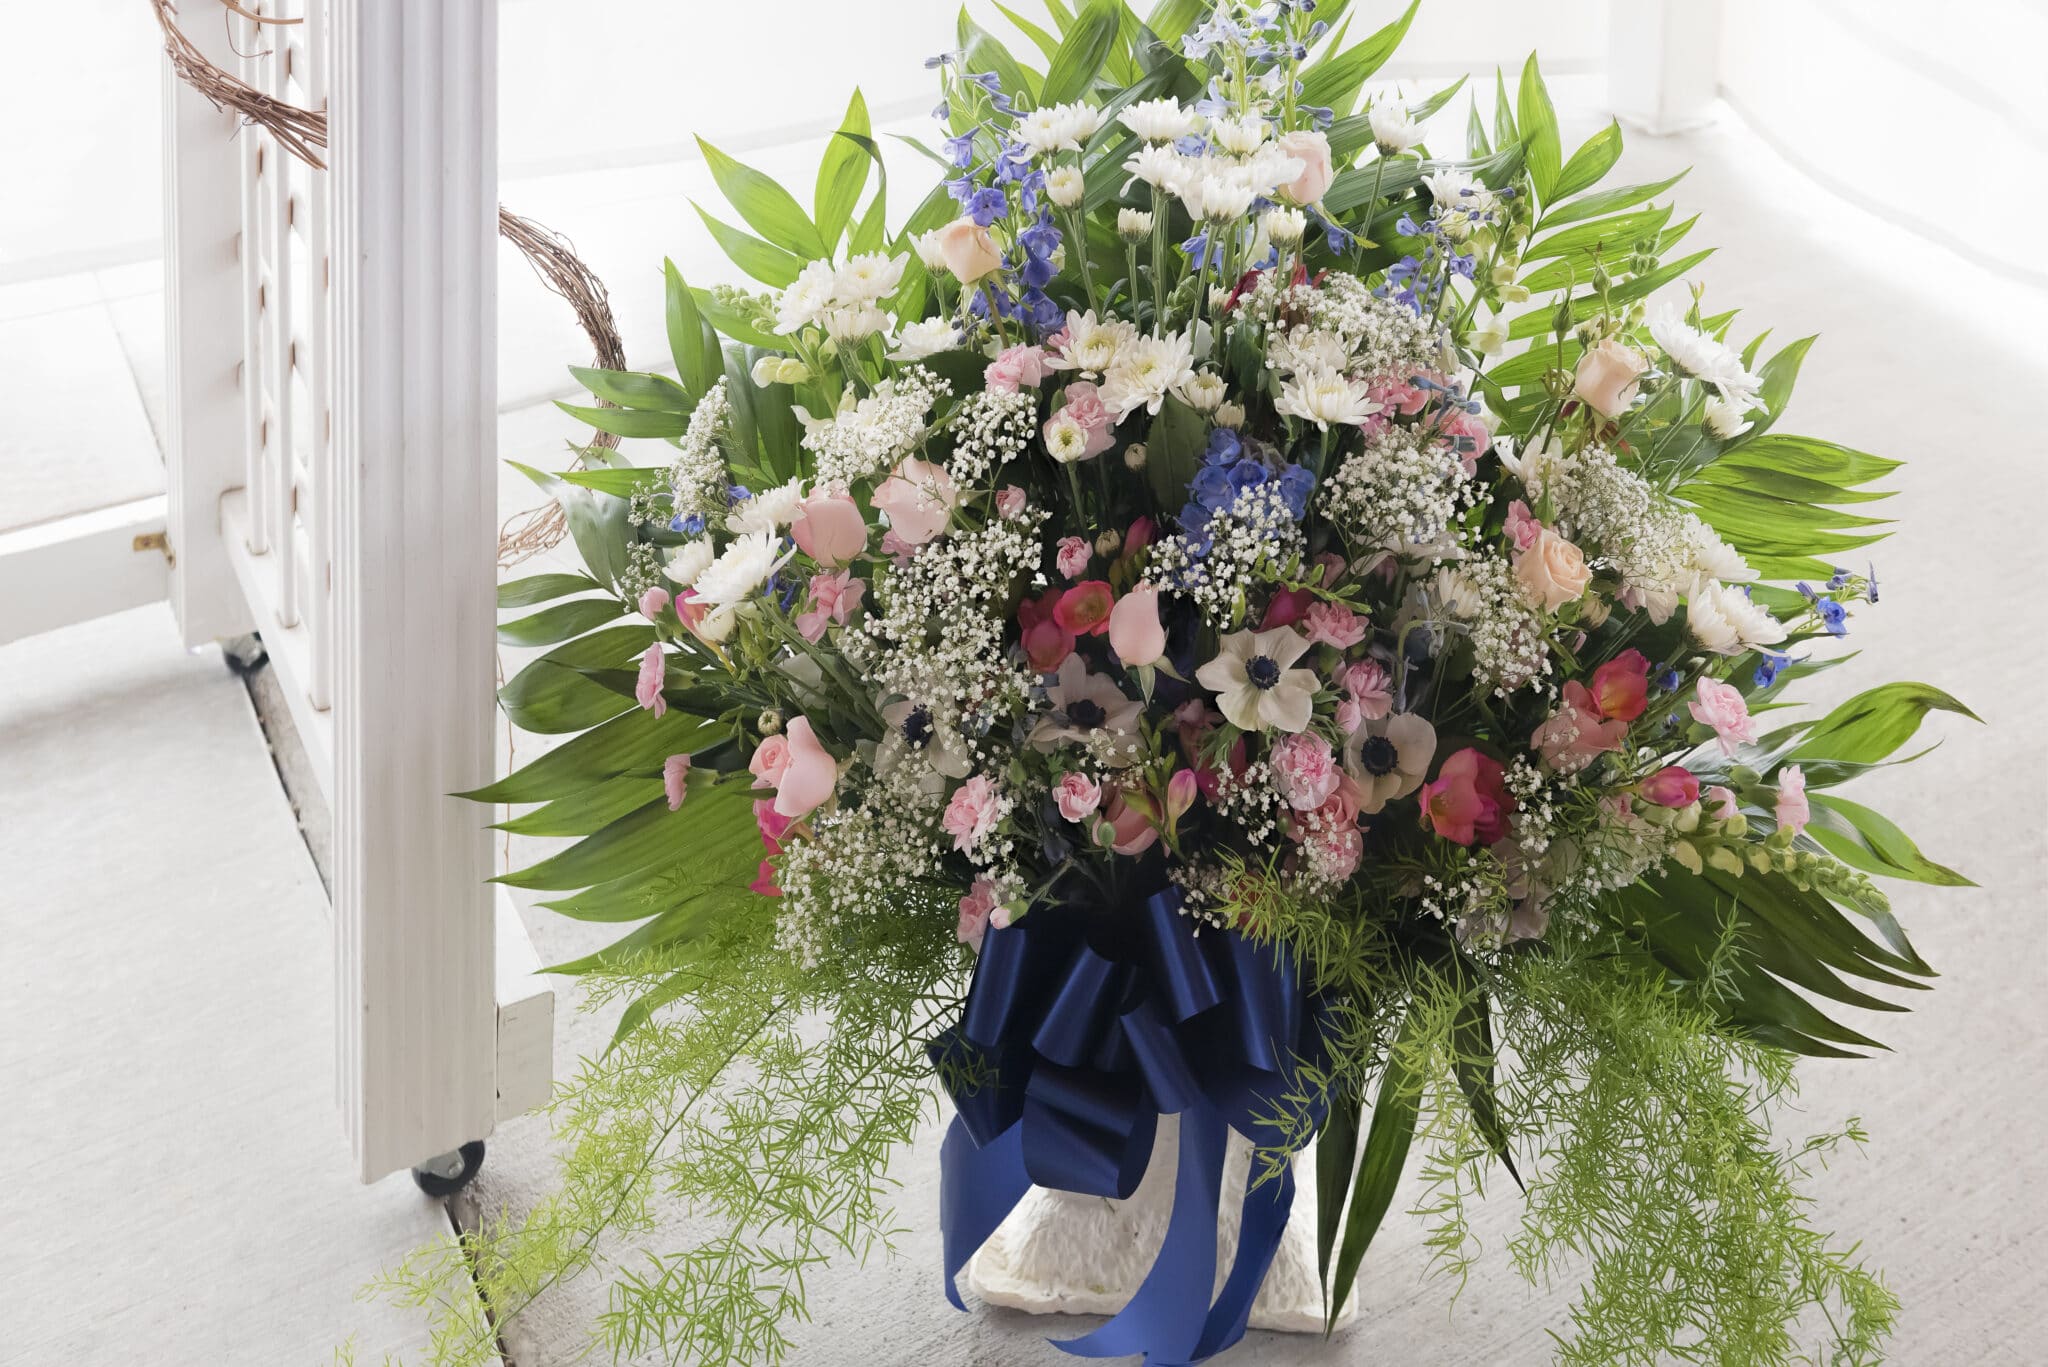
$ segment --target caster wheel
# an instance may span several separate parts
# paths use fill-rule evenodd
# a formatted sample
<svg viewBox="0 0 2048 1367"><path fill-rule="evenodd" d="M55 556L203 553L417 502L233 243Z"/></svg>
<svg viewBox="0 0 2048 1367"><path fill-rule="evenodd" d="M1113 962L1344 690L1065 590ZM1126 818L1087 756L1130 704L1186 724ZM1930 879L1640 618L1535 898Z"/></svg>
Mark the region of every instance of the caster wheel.
<svg viewBox="0 0 2048 1367"><path fill-rule="evenodd" d="M411 1170L412 1179L423 1193L437 1199L448 1197L460 1191L472 1181L481 1167L485 1156L484 1141L471 1141L454 1152L439 1156Z"/></svg>

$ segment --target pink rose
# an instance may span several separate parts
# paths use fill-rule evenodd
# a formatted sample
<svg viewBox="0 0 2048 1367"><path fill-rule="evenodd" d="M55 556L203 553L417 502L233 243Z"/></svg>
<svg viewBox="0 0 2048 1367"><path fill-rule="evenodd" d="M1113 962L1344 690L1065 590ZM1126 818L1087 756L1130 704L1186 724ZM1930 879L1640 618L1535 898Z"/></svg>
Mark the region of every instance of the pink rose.
<svg viewBox="0 0 2048 1367"><path fill-rule="evenodd" d="M845 625L864 597L865 583L844 571L812 576L808 590L813 607L795 618L795 626L804 639L815 642L821 639L828 625Z"/></svg>
<svg viewBox="0 0 2048 1367"><path fill-rule="evenodd" d="M963 216L937 230L936 245L947 270L964 284L972 284L1001 267L1001 255L987 229L976 223L971 216Z"/></svg>
<svg viewBox="0 0 2048 1367"><path fill-rule="evenodd" d="M1060 539L1057 544L1055 561L1058 573L1063 577L1071 580L1079 577L1086 569L1092 556L1092 548L1089 542L1078 536L1068 536Z"/></svg>
<svg viewBox="0 0 2048 1367"><path fill-rule="evenodd" d="M1390 677L1384 667L1374 659L1348 664L1337 677L1340 685L1357 705L1363 719L1376 720L1385 717L1391 709L1392 698Z"/></svg>
<svg viewBox="0 0 2048 1367"><path fill-rule="evenodd" d="M814 810L832 795L838 776L837 762L817 739L808 718L800 716L787 723L786 762L776 786L775 810L779 814L796 820Z"/></svg>
<svg viewBox="0 0 2048 1367"><path fill-rule="evenodd" d="M789 741L786 735L778 733L763 738L749 761L748 769L755 777L754 788L775 788L779 786L790 761Z"/></svg>
<svg viewBox="0 0 2048 1367"><path fill-rule="evenodd" d="M1318 203L1331 185L1335 175L1330 144L1326 134L1313 130L1298 130L1284 134L1276 140L1278 150L1302 163L1302 170L1291 184L1281 187L1282 192L1295 204L1307 206Z"/></svg>
<svg viewBox="0 0 2048 1367"><path fill-rule="evenodd" d="M1757 739L1754 719L1750 715L1744 695L1734 686L1704 677L1698 681L1695 701L1688 706L1693 720L1713 728L1724 756L1733 757L1739 744L1753 742Z"/></svg>
<svg viewBox="0 0 2048 1367"><path fill-rule="evenodd" d="M1165 655L1167 644L1166 634L1159 617L1158 604L1159 589L1149 584L1139 583L1114 605L1109 617L1108 628L1110 647L1122 664L1132 668L1157 664Z"/></svg>
<svg viewBox="0 0 2048 1367"><path fill-rule="evenodd" d="M1328 742L1311 731L1286 736L1274 747L1269 763L1276 789L1292 808L1298 811L1311 811L1321 807L1337 788L1341 775L1341 769Z"/></svg>
<svg viewBox="0 0 2048 1367"><path fill-rule="evenodd" d="M880 547L883 554L890 557L894 565L899 569L908 564L917 554L919 546L906 542L893 527L884 532Z"/></svg>
<svg viewBox="0 0 2048 1367"><path fill-rule="evenodd" d="M1139 854L1156 842L1158 833L1144 811L1128 801L1122 790L1114 793L1102 814L1104 819L1098 826L1096 843L1108 845L1114 853L1127 856Z"/></svg>
<svg viewBox="0 0 2048 1367"><path fill-rule="evenodd" d="M1001 818L1002 810L995 785L991 779L977 775L967 781L953 793L942 817L942 830L954 837L954 849L964 851L979 843L993 830Z"/></svg>
<svg viewBox="0 0 2048 1367"><path fill-rule="evenodd" d="M1804 831L1810 820L1811 814L1802 767L1788 764L1780 770L1778 776L1778 789L1774 810L1780 829L1790 831L1795 837Z"/></svg>
<svg viewBox="0 0 2048 1367"><path fill-rule="evenodd" d="M668 756L663 765L663 780L665 796L671 811L679 810L688 797L687 784L692 762L691 756L685 753Z"/></svg>
<svg viewBox="0 0 2048 1367"><path fill-rule="evenodd" d="M1726 821L1740 810L1739 800L1733 790L1724 786L1714 785L1704 791L1704 814L1711 820Z"/></svg>
<svg viewBox="0 0 2048 1367"><path fill-rule="evenodd" d="M1306 589L1283 589L1274 593L1260 626L1259 631L1269 631L1280 627L1291 626L1301 621L1310 603L1314 601L1312 593Z"/></svg>
<svg viewBox="0 0 2048 1367"><path fill-rule="evenodd" d="M1600 754L1618 750L1627 734L1627 722L1602 718L1591 692L1582 684L1573 680L1564 686L1563 698L1557 710L1531 735L1531 748L1540 752L1546 765L1559 773L1572 773L1582 769Z"/></svg>
<svg viewBox="0 0 2048 1367"><path fill-rule="evenodd" d="M658 586L652 586L644 591L638 602L638 611L649 620L657 619L670 602L670 594L666 589Z"/></svg>
<svg viewBox="0 0 2048 1367"><path fill-rule="evenodd" d="M977 878L966 895L961 897L958 904L959 918L956 934L959 941L969 945L979 952L993 912L998 908L995 883L986 878Z"/></svg>
<svg viewBox="0 0 2048 1367"><path fill-rule="evenodd" d="M1046 354L1040 347L1031 345L1015 345L1004 350L985 369L985 384L988 389L1013 394L1023 385L1038 386L1047 374Z"/></svg>
<svg viewBox="0 0 2048 1367"><path fill-rule="evenodd" d="M665 660L659 643L649 646L642 657L636 682L635 696L639 706L652 712L657 719L665 715L668 706L662 691L665 678Z"/></svg>
<svg viewBox="0 0 2048 1367"><path fill-rule="evenodd" d="M1027 496L1025 490L1015 485L1008 485L998 492L995 499L995 507L999 516L1006 520L1015 518L1025 511L1027 504Z"/></svg>
<svg viewBox="0 0 2048 1367"><path fill-rule="evenodd" d="M1514 803L1506 788L1502 765L1477 750L1467 746L1444 760L1437 779L1423 786L1419 797L1422 825L1440 837L1462 845L1491 845L1504 838Z"/></svg>
<svg viewBox="0 0 2048 1367"><path fill-rule="evenodd" d="M1574 394L1596 412L1611 419L1626 410L1636 398L1640 375L1648 369L1649 363L1641 353L1609 337L1582 355L1575 372Z"/></svg>
<svg viewBox="0 0 2048 1367"><path fill-rule="evenodd" d="M1540 529L1532 543L1514 556L1514 574L1531 601L1552 612L1584 595L1592 577L1578 546L1545 527Z"/></svg>
<svg viewBox="0 0 2048 1367"><path fill-rule="evenodd" d="M1640 651L1631 648L1598 668L1593 675L1590 692L1602 717L1631 722L1642 716L1647 706L1647 682L1649 663Z"/></svg>
<svg viewBox="0 0 2048 1367"><path fill-rule="evenodd" d="M1338 603L1320 600L1309 604L1303 615L1306 635L1311 642L1323 642L1341 651L1356 645L1365 638L1370 619Z"/></svg>
<svg viewBox="0 0 2048 1367"><path fill-rule="evenodd" d="M843 491L813 494L798 503L789 533L798 547L819 564L828 568L837 568L866 550L869 529L857 503Z"/></svg>
<svg viewBox="0 0 2048 1367"><path fill-rule="evenodd" d="M899 463L890 477L877 487L870 500L875 508L889 516L891 529L905 545L914 548L924 546L945 529L960 496L951 475L942 467L917 457L908 457Z"/></svg>
<svg viewBox="0 0 2048 1367"><path fill-rule="evenodd" d="M1451 441L1458 454L1465 473L1469 476L1476 473L1478 459L1491 442L1492 436L1482 416L1457 409L1441 425L1441 433Z"/></svg>
<svg viewBox="0 0 2048 1367"><path fill-rule="evenodd" d="M1506 516L1505 529L1517 551L1525 550L1534 542L1544 525L1535 518L1525 502L1519 499L1511 502Z"/></svg>
<svg viewBox="0 0 2048 1367"><path fill-rule="evenodd" d="M1687 807L1698 800L1700 791L1697 777L1681 766L1671 765L1660 769L1643 780L1638 786L1639 793L1647 801L1661 807L1676 809Z"/></svg>
<svg viewBox="0 0 2048 1367"><path fill-rule="evenodd" d="M1053 791L1056 805L1064 820L1078 823L1097 810L1101 800L1100 786L1084 773L1071 772L1064 775Z"/></svg>

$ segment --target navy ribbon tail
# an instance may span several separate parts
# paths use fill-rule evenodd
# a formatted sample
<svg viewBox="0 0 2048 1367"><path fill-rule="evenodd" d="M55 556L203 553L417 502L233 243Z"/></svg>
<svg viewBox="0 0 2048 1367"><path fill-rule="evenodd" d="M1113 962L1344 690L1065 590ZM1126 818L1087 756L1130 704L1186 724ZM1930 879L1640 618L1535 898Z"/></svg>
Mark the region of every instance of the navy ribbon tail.
<svg viewBox="0 0 2048 1367"><path fill-rule="evenodd" d="M956 1276L1033 1186L1024 1166L1022 1128L1014 1125L988 1144L977 1148L963 1120L954 1118L941 1149L940 1209L946 1294L955 1309L966 1310L956 1285Z"/></svg>

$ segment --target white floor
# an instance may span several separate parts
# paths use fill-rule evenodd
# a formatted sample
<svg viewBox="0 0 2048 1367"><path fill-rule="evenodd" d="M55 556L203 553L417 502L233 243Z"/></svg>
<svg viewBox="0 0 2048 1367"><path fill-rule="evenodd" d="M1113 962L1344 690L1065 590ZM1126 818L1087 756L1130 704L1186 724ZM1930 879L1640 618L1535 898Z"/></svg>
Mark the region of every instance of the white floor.
<svg viewBox="0 0 2048 1367"><path fill-rule="evenodd" d="M323 903L240 690L213 655L183 656L161 610L148 610L0 649L0 1064L15 1111L0 1128L1 1363L320 1363L352 1332L364 1363L416 1335L407 1317L350 1297L383 1263L440 1230L440 1212L399 1181L364 1190L348 1181L329 1099ZM1897 1363L2027 1363L2048 1329L2038 1292L2048 1173L2048 952L2038 931L2048 730L2039 711L2044 441L2036 400L2048 370L2040 295L2007 285L1817 192L1729 116L1677 140L1633 139L1616 178L1643 182L1698 162L1676 198L1721 252L1702 269L1712 308L1743 306L1743 328L1821 334L1787 425L1902 458L1899 536L1877 549L1886 599L1857 623L1868 669L1823 677L1828 695L1876 678L1917 676L1961 694L1991 725L1944 725L1945 747L1923 764L1863 785L1930 852L1979 878L1980 891L1899 894L1901 914L1946 978L1913 1015L1879 1023L1897 1052L1874 1061L1809 1068L1806 1102L1816 1125L1860 1112L1873 1143L1816 1183L1821 1221L1861 1239L1907 1302ZM102 266L0 292L0 528L64 512L80 487L149 491L163 357L149 267ZM1357 1360L1519 1364L1545 1361L1570 1290L1529 1291L1498 1256L1515 1210L1501 1198L1484 1208L1479 1231L1493 1255L1453 1307L1446 1286L1424 1278L1419 1225L1395 1220L1367 1266L1365 1320L1338 1349L1257 1335L1237 1359L1272 1364ZM933 1141L902 1156L903 1256L817 1278L797 1363L1053 1362L1044 1324L1010 1312L953 1313L938 1294ZM569 235L609 287L636 364L661 359L659 261L666 253L701 283L720 276L687 200L709 190L699 161L557 174L539 157L502 187L507 204ZM586 349L564 310L509 252L501 262L501 454L555 464L579 428L547 404ZM518 1367L574 1362L605 1295L592 1280L560 1289L505 1333ZM519 1209L547 1187L552 1162L544 1124L529 1118L499 1130L477 1194ZM608 1036L608 1021L559 1012L560 1066ZM591 928L530 914L544 959L570 958ZM792 178L815 162L815 142L749 151L749 160ZM1570 130L1589 131L1597 84L1557 82ZM926 179L912 153L892 179L906 205ZM522 480L507 477L506 512L531 502ZM680 1211L659 1237L687 1237Z"/></svg>

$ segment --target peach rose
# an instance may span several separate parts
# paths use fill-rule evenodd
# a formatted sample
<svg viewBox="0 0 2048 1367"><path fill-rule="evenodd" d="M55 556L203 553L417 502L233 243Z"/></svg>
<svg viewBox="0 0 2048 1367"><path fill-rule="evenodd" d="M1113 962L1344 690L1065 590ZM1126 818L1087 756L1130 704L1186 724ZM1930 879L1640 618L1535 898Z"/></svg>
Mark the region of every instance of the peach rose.
<svg viewBox="0 0 2048 1367"><path fill-rule="evenodd" d="M1530 599L1551 612L1583 596L1591 580L1591 573L1585 564L1583 554L1576 545L1545 527L1514 560L1514 573Z"/></svg>
<svg viewBox="0 0 2048 1367"><path fill-rule="evenodd" d="M822 566L835 570L866 549L869 529L856 502L842 490L813 494L799 503L789 532L796 545Z"/></svg>
<svg viewBox="0 0 2048 1367"><path fill-rule="evenodd" d="M947 269L964 284L971 284L998 269L1001 264L1001 255L986 228L976 223L971 216L963 216L937 230L936 247Z"/></svg>
<svg viewBox="0 0 2048 1367"><path fill-rule="evenodd" d="M1576 370L1574 392L1579 399L1604 416L1612 418L1625 411L1636 398L1640 374L1648 369L1648 361L1642 354L1610 337L1582 356Z"/></svg>
<svg viewBox="0 0 2048 1367"><path fill-rule="evenodd" d="M1142 583L1135 586L1115 604L1108 618L1108 632L1111 649L1126 667L1156 665L1166 654L1166 634L1159 618L1158 605L1159 589L1149 584Z"/></svg>
<svg viewBox="0 0 2048 1367"><path fill-rule="evenodd" d="M1334 180L1332 153L1327 135L1317 130L1298 130L1283 135L1277 141L1278 150L1303 163L1303 170L1291 184L1281 188L1283 193L1296 204L1307 205L1319 202Z"/></svg>
<svg viewBox="0 0 2048 1367"><path fill-rule="evenodd" d="M900 462L891 476L876 488L870 500L875 507L889 516L892 531L905 546L915 548L923 546L944 530L959 499L958 488L945 468L914 456Z"/></svg>

